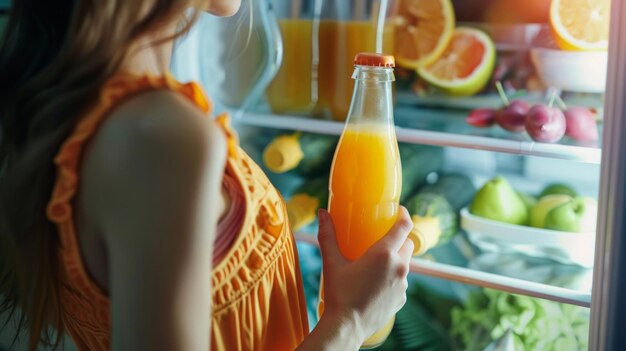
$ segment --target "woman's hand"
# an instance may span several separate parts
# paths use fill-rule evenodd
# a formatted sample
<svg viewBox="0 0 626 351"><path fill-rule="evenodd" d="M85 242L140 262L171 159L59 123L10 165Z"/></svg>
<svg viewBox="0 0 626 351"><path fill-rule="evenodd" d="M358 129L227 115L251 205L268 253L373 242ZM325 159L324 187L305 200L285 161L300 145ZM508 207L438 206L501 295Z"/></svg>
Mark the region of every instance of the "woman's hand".
<svg viewBox="0 0 626 351"><path fill-rule="evenodd" d="M407 237L413 226L407 210L403 207L399 211L398 219L386 235L377 242L360 258L351 262L342 255L337 244L333 222L327 211L321 209L318 214L319 222L319 230L318 237L322 254L324 283L324 313L321 320L328 319L352 327L354 335L358 337L358 345L387 323L406 301L407 277L414 244Z"/></svg>

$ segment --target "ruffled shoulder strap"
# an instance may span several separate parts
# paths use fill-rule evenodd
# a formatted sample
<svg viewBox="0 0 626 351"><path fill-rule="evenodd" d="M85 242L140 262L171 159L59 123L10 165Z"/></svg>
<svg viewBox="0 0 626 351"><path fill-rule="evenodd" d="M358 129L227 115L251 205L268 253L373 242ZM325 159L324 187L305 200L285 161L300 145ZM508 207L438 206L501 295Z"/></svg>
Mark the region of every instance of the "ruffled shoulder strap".
<svg viewBox="0 0 626 351"><path fill-rule="evenodd" d="M102 88L99 99L86 115L81 118L71 134L62 145L54 160L58 172L51 199L48 204L47 215L51 221L58 224L71 220L72 212L71 202L77 190L78 184L78 169L84 147L113 109L125 100L137 94L150 90L168 89L180 93L209 116L212 107L202 89L197 83L193 82L182 84L175 80L169 73L163 76L149 76L118 75L111 78Z"/></svg>

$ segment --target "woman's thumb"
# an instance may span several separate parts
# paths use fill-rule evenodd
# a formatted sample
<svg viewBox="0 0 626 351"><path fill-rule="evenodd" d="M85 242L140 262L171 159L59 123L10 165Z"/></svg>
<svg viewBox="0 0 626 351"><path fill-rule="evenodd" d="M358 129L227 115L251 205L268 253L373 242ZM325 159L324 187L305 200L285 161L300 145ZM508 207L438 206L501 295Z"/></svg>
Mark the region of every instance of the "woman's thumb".
<svg viewBox="0 0 626 351"><path fill-rule="evenodd" d="M341 262L345 262L346 260L341 253L338 247L334 225L332 219L327 211L323 209L319 209L318 212L318 239L322 256L323 263L329 263L331 264Z"/></svg>

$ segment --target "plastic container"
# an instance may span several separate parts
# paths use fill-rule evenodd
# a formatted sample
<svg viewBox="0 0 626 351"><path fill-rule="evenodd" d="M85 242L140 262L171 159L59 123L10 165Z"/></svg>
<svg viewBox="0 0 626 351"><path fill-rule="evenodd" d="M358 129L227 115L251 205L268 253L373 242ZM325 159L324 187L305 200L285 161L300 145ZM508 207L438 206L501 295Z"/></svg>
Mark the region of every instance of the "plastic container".
<svg viewBox="0 0 626 351"><path fill-rule="evenodd" d="M384 21L387 11L386 1L347 0L343 1L304 0L294 1L273 0L273 8L278 19L282 42L282 62L279 70L266 92L267 100L273 113L286 114L312 115L319 117L330 117L336 120L345 120L350 105L353 83L349 78L353 68L353 59L358 52L391 52L393 47L393 27ZM379 22L379 13L383 16Z"/></svg>
<svg viewBox="0 0 626 351"><path fill-rule="evenodd" d="M591 232L576 233L559 231L509 224L495 221L471 214L468 209L464 207L461 211L461 228L466 231L471 242L484 251L497 252L501 253L514 252L522 253L529 256L543 258L548 258L564 264L574 264L586 267L592 267L594 259L595 233Z"/></svg>
<svg viewBox="0 0 626 351"><path fill-rule="evenodd" d="M564 51L555 49L541 48L533 48L531 51L531 58L539 76L546 86L574 92L602 93L605 89L607 72L607 63L608 53L599 51L594 52L570 51Z"/></svg>

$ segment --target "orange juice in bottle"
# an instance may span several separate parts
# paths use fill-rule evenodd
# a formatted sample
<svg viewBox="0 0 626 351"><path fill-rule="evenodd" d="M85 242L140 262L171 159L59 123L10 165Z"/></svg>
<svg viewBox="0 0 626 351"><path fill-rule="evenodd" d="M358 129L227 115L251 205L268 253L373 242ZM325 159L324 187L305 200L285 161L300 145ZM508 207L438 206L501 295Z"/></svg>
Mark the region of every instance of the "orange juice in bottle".
<svg viewBox="0 0 626 351"><path fill-rule="evenodd" d="M346 79L353 71L354 57L360 52L372 52L376 50L377 44L377 31L376 18L374 15L372 20L358 20L342 21L334 20L322 22L320 28L320 40L323 45L320 50L320 99L334 120L344 121L348 115L353 89L353 81ZM393 50L394 37L393 24L385 24L383 28L381 45L383 52L389 52Z"/></svg>
<svg viewBox="0 0 626 351"><path fill-rule="evenodd" d="M355 82L352 100L345 127L336 150L330 174L329 212L334 222L339 249L346 258L354 260L364 254L366 250L387 233L397 218L401 188L401 165L393 120L392 99L392 88L394 60L393 56L380 54L360 53L355 56L355 69L352 76ZM394 322L393 318L385 326L365 341L361 348L373 348L382 344L389 334ZM321 286L319 312L323 313L323 288Z"/></svg>
<svg viewBox="0 0 626 351"><path fill-rule="evenodd" d="M346 20L322 19L316 27L312 19L280 19L278 23L280 28L283 46L282 62L279 70L266 91L268 103L274 113L283 114L301 114L319 116L330 115L333 119L344 121L348 113L353 87L352 81L346 79L352 69L354 56L359 52L375 50L377 45L377 28L374 16L372 20ZM385 24L382 30L381 45L384 51L393 50L394 34L392 24Z"/></svg>
<svg viewBox="0 0 626 351"><path fill-rule="evenodd" d="M313 64L312 39L313 21L304 19L284 19L277 21L280 27L283 44L283 55L281 67L266 90L268 102L273 112L281 114L287 113L304 114L309 114L317 108L318 100L317 84L314 80L313 70L317 69Z"/></svg>

